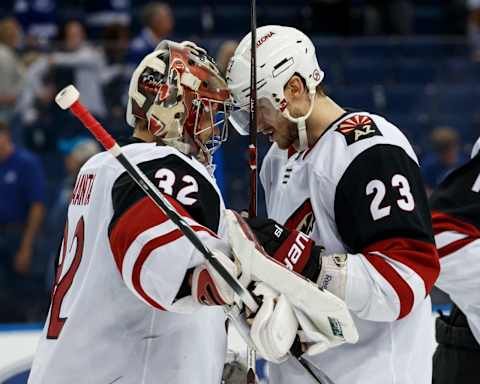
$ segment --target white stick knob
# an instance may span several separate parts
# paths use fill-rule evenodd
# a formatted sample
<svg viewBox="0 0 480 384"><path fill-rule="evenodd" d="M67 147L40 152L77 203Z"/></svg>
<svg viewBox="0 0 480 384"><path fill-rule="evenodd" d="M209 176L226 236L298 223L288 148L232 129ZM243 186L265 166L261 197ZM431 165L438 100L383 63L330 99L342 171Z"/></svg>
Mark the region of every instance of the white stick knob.
<svg viewBox="0 0 480 384"><path fill-rule="evenodd" d="M63 89L56 95L55 100L58 105L63 109L65 110L71 107L79 98L79 92L74 85L69 85Z"/></svg>

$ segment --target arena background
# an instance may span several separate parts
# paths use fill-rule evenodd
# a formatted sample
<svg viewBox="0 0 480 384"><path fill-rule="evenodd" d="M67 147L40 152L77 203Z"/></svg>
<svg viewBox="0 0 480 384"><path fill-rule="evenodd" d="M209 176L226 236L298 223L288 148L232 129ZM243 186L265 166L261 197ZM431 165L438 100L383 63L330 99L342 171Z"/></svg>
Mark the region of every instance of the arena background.
<svg viewBox="0 0 480 384"><path fill-rule="evenodd" d="M85 97L83 101L115 137L130 135L124 119L128 81L134 67L161 39L190 40L204 46L216 60L223 71L239 39L249 31L249 0L181 0L159 3L129 0L3 0L0 5L0 127L7 126L16 146L32 154L39 175L30 187L44 211L41 215L41 225L34 237L31 262L13 269L0 268L0 373L5 366L21 366L34 350L38 333L48 308L54 260L61 236L74 176L80 165L99 150L81 125L52 102L56 92L68 83L75 83ZM432 188L451 170L466 160L473 143L480 133L480 114L477 106L480 94L480 11L469 0L316 0L257 0L258 25L279 24L297 27L313 38L320 64L326 75L324 82L328 94L342 106L381 114L398 126L412 142L419 158L427 188ZM217 177L228 206L238 210L247 207L248 193L247 142L231 130L230 139L217 155ZM10 215L0 216L0 267L18 252L19 242L25 228L25 207L21 206ZM0 212L10 212L14 204L30 204L32 199L19 202L10 195L0 195ZM448 311L449 298L436 290L433 295L434 309L441 308ZM269 145L260 138L260 159ZM24 375L5 383L25 383ZM260 213L264 212L264 205L260 194Z"/></svg>

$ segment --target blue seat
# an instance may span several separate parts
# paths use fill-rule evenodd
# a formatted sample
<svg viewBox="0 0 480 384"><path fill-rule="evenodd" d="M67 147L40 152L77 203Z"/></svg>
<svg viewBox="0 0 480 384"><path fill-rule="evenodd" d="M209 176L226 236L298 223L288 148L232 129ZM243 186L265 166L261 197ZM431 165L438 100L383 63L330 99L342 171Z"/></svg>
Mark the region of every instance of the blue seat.
<svg viewBox="0 0 480 384"><path fill-rule="evenodd" d="M346 44L345 39L337 38L325 38L323 37L319 38L312 35L312 42L314 43L317 57L321 66L324 61L338 61L344 59L347 52Z"/></svg>
<svg viewBox="0 0 480 384"><path fill-rule="evenodd" d="M305 18L305 15L302 13L303 9L300 4L290 2L283 4L278 4L267 6L265 5L258 8L258 12L260 21L262 25L286 25L301 28L301 24Z"/></svg>
<svg viewBox="0 0 480 384"><path fill-rule="evenodd" d="M478 87L471 85L461 85L457 86L451 85L447 85L443 86L437 86L435 101L433 112L436 114L449 114L472 115L477 111L480 98L480 90Z"/></svg>
<svg viewBox="0 0 480 384"><path fill-rule="evenodd" d="M196 35L200 34L203 30L202 19L202 8L199 6L191 7L193 6L175 6L173 9L176 25L177 25L175 33L183 37L184 36Z"/></svg>
<svg viewBox="0 0 480 384"><path fill-rule="evenodd" d="M367 86L345 87L334 87L329 93L334 101L344 108L348 108L356 110L362 110L374 113L378 112L378 107L375 102L374 95L372 88Z"/></svg>
<svg viewBox="0 0 480 384"><path fill-rule="evenodd" d="M347 54L348 59L358 59L362 58L367 59L382 59L394 57L396 53L395 47L391 43L391 39L365 38L349 40L345 43L345 48L347 51L346 56Z"/></svg>
<svg viewBox="0 0 480 384"><path fill-rule="evenodd" d="M394 62L393 67L393 75L397 84L403 85L408 84L426 84L434 82L437 78L438 65L434 60L411 59L399 59Z"/></svg>
<svg viewBox="0 0 480 384"><path fill-rule="evenodd" d="M352 58L343 64L343 78L346 85L363 85L384 84L389 84L392 80L392 66L390 61L378 58L379 59L354 59Z"/></svg>
<svg viewBox="0 0 480 384"><path fill-rule="evenodd" d="M480 80L480 63L473 62L466 58L452 58L454 59L447 60L442 66L438 76L438 81L446 83L462 83L466 84L471 83L478 83Z"/></svg>
<svg viewBox="0 0 480 384"><path fill-rule="evenodd" d="M331 86L335 86L339 85L343 83L343 75L342 66L337 62L324 60L320 65L320 68L325 72L324 84L327 84Z"/></svg>
<svg viewBox="0 0 480 384"><path fill-rule="evenodd" d="M395 125L406 135L410 142L414 147L420 147L425 140L423 139L428 136L428 135L431 130L432 126L431 120L428 114L405 114L391 113L386 116L386 119ZM421 151L418 148L417 152Z"/></svg>
<svg viewBox="0 0 480 384"><path fill-rule="evenodd" d="M231 35L236 35L240 38L242 37L250 31L250 10L248 6L230 5L219 5L212 8L214 23L213 33L227 33Z"/></svg>
<svg viewBox="0 0 480 384"><path fill-rule="evenodd" d="M410 59L423 59L427 57L431 59L443 59L449 55L448 48L437 39L434 40L429 38L415 37L417 38L399 40L396 44L396 53L399 58Z"/></svg>
<svg viewBox="0 0 480 384"><path fill-rule="evenodd" d="M410 114L424 114L430 112L432 100L429 87L409 85L395 85L397 86L386 87L385 91L386 107L386 113Z"/></svg>

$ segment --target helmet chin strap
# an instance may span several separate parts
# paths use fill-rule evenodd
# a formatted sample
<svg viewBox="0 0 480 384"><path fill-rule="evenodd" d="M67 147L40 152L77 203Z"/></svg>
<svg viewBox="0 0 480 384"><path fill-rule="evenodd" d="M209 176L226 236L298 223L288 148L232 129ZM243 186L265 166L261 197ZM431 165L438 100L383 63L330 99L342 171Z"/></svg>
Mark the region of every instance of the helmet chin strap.
<svg viewBox="0 0 480 384"><path fill-rule="evenodd" d="M289 113L287 107L282 114L290 121L297 124L297 127L299 139L299 145L298 152L305 150L308 146L308 140L306 128L306 121L312 113L315 99L316 91L314 87L309 87L309 94L310 104L309 109L305 115L297 118L292 117Z"/></svg>

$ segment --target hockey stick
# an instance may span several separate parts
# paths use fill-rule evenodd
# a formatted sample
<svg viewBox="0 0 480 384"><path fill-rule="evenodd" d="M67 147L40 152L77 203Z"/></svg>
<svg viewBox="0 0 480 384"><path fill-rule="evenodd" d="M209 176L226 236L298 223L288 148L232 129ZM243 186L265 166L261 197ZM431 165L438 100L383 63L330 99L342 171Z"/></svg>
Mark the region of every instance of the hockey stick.
<svg viewBox="0 0 480 384"><path fill-rule="evenodd" d="M250 94L249 132L249 155L250 177L249 212L249 217L253 218L257 216L257 189L258 175L257 162L258 158L257 153L257 85L256 62L256 0L251 0L251 49L250 72ZM247 345L247 384L256 384L256 351L251 345ZM297 359L290 351L289 356L295 359L305 370L315 383L322 384L310 367L305 359L300 355Z"/></svg>
<svg viewBox="0 0 480 384"><path fill-rule="evenodd" d="M249 134L249 155L250 177L249 215L250 218L256 217L257 213L257 182L258 178L257 165L257 99L256 52L256 0L251 0L251 53L250 72L251 76L250 81L250 95Z"/></svg>
<svg viewBox="0 0 480 384"><path fill-rule="evenodd" d="M153 200L158 207L162 209L167 216L174 222L193 245L205 258L221 277L238 296L247 307L254 312L258 310L258 305L254 298L248 290L240 284L236 278L232 276L216 258L207 246L201 241L193 230L177 212L169 202L157 188L135 164L131 163L123 153L120 147L113 138L79 101L79 92L73 85L69 85L58 93L55 99L56 103L64 110L69 109L95 137L102 145L109 152L119 161L131 177L145 193L149 197Z"/></svg>
<svg viewBox="0 0 480 384"><path fill-rule="evenodd" d="M257 216L257 183L258 179L257 162L257 113L256 58L256 0L251 0L251 50L250 73L250 108L249 121L250 125L249 136L249 155L250 177L249 215L250 219ZM256 384L256 350L247 345L247 384Z"/></svg>

